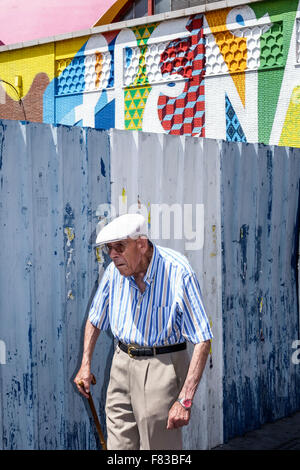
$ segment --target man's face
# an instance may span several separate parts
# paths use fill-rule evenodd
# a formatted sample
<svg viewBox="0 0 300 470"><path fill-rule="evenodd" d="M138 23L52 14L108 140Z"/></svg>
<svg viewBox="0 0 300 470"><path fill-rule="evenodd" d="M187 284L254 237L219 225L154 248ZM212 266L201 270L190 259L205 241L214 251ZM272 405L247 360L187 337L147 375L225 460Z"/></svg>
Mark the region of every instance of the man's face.
<svg viewBox="0 0 300 470"><path fill-rule="evenodd" d="M140 240L127 239L119 241L106 244L106 248L111 259L121 274L125 276L131 276L138 273L141 262L142 256L143 251L142 246L139 242Z"/></svg>

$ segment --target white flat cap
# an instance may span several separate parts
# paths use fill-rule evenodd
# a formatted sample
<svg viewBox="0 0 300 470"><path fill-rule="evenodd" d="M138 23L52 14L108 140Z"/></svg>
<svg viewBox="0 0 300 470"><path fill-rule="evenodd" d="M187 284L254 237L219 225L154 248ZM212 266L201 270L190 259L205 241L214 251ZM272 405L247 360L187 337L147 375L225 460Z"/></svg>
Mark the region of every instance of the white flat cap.
<svg viewBox="0 0 300 470"><path fill-rule="evenodd" d="M144 217L140 214L125 214L116 218L102 229L97 236L96 241L96 245L100 245L125 239L131 237L129 238L135 239L142 235L148 237L148 232L147 223Z"/></svg>

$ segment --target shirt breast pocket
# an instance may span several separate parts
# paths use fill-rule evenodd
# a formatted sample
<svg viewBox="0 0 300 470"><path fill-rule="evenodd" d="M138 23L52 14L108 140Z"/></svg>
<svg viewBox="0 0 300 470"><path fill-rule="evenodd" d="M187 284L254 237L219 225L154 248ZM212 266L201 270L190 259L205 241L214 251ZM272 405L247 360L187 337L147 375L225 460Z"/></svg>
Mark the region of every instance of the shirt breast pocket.
<svg viewBox="0 0 300 470"><path fill-rule="evenodd" d="M172 316L172 306L156 306L155 308L156 320L157 324L160 329L167 327L170 322L170 320Z"/></svg>

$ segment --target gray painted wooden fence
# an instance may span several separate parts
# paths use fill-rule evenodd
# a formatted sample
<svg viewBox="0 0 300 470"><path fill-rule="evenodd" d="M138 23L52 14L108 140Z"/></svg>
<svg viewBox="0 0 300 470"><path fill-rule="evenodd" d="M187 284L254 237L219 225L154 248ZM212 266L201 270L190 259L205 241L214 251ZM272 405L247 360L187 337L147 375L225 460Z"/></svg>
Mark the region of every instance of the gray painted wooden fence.
<svg viewBox="0 0 300 470"><path fill-rule="evenodd" d="M0 224L1 228L0 277L0 449L96 449L98 444L86 403L75 390L72 381L81 357L83 329L90 302L105 264L100 253L94 249L96 223L104 213L103 205L112 202L118 214L133 204L150 209L149 228L153 227L153 204L204 206L203 234L204 246L194 251L188 248L187 237L164 239L161 235L154 241L181 251L188 257L199 278L214 336L208 363L196 396L191 423L183 430L186 449L209 449L233 436L299 409L299 365L291 363L292 342L299 338L299 307L297 299L297 260L299 221L300 150L223 142L210 140L114 130L107 132L97 130L3 121L0 125ZM105 396L114 342L109 334L102 333L95 352L93 370L98 380L93 394L103 425Z"/></svg>
<svg viewBox="0 0 300 470"><path fill-rule="evenodd" d="M182 237L176 238L175 230L170 230L171 239L163 239L163 227L162 222L157 238L153 240L158 244L171 247L186 255L198 276L203 294L209 320L212 325L214 337L209 360L194 400L192 417L189 426L184 429L184 447L188 449L204 449L214 447L223 441L222 381L223 373L222 348L222 318L220 208L220 147L217 141L159 134L135 132L128 135L128 131L111 130L111 160L112 202L117 212L129 210L135 205L147 208L150 213L149 221L150 236L152 233L155 204L165 204L167 208L177 204L177 217L184 213L185 205L192 205L193 230L196 228L196 207L204 206L204 220L197 229L204 231L204 245L198 250L189 250L186 226L182 217ZM168 222L167 212L164 216L164 222ZM192 345L189 345L189 352L192 353Z"/></svg>
<svg viewBox="0 0 300 470"><path fill-rule="evenodd" d="M98 220L95 214L98 203L109 201L110 181L109 142L107 133L75 128L45 126L41 124L25 124L5 121L1 123L1 148L0 183L1 204L0 339L6 343L6 364L0 366L0 448L9 449L94 449L97 444L85 406L85 401L75 392L72 381L80 361L83 327L88 305L97 281L98 265L93 248L95 227ZM104 335L96 351L94 372L100 384L95 386L95 393L100 398L102 421L105 386L112 346L112 339Z"/></svg>
<svg viewBox="0 0 300 470"><path fill-rule="evenodd" d="M222 265L224 384L224 441L250 430L259 428L261 424L286 416L300 409L300 365L292 362L293 342L299 338L299 309L297 287L299 290L297 267L300 213L299 199L300 163L300 149L229 143L222 145L221 171L222 231Z"/></svg>

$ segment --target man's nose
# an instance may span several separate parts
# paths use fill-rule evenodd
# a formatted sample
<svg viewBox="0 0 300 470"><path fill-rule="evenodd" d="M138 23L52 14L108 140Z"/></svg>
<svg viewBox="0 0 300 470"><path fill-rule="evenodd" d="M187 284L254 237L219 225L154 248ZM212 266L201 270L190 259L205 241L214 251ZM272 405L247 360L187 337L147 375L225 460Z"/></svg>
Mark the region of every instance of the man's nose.
<svg viewBox="0 0 300 470"><path fill-rule="evenodd" d="M117 250L113 247L110 250L109 255L111 259L114 259L119 257L119 254Z"/></svg>

